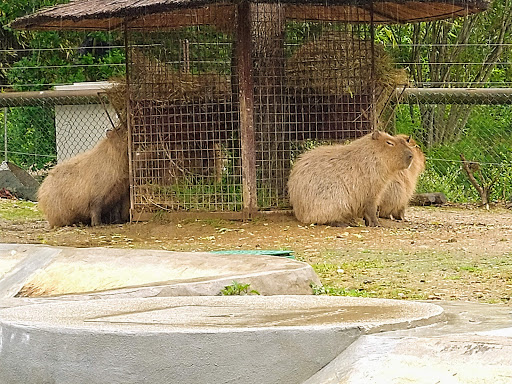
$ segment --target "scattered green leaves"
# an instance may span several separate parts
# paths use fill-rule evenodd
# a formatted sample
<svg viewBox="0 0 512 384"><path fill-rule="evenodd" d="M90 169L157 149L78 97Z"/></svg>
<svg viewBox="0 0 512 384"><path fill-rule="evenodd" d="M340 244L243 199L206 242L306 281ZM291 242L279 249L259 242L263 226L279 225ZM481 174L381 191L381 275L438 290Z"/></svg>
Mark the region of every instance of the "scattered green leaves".
<svg viewBox="0 0 512 384"><path fill-rule="evenodd" d="M233 281L231 285L226 286L220 291L220 295L226 296L239 295L259 295L259 292L255 290L250 290L250 284L246 284L237 282L238 281Z"/></svg>

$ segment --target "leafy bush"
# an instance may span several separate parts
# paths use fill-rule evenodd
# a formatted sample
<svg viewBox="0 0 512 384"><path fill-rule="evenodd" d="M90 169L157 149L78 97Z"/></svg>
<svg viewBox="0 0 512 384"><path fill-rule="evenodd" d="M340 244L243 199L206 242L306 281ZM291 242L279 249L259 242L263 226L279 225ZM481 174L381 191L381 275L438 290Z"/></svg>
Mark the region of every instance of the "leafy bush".
<svg viewBox="0 0 512 384"><path fill-rule="evenodd" d="M466 126L456 141L435 146L426 150L427 162L427 167L418 184L417 192L443 192L451 202L475 202L479 201L479 195L469 181L461 166L460 154L464 154L467 160L479 163L481 171L486 180L496 180L491 195L491 200L500 200L509 199L512 195L512 106L479 106L474 108ZM397 114L397 132L415 135L420 128L419 124L411 119L411 115L408 110L410 105L398 107Z"/></svg>
<svg viewBox="0 0 512 384"><path fill-rule="evenodd" d="M55 112L53 107L38 107L28 106L7 109L7 129L9 161L13 162L18 165L24 168L30 168L41 169L53 161L56 157L55 126Z"/></svg>
<svg viewBox="0 0 512 384"><path fill-rule="evenodd" d="M226 286L220 291L220 295L249 295L253 294L255 295L259 295L259 292L255 290L250 290L250 284L246 284L237 282L238 281L233 281L231 285Z"/></svg>

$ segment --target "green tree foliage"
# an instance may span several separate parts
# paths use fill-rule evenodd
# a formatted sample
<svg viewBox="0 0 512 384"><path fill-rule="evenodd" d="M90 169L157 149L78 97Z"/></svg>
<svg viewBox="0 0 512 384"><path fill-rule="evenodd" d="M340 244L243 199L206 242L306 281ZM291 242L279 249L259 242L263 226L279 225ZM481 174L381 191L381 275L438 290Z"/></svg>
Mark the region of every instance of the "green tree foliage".
<svg viewBox="0 0 512 384"><path fill-rule="evenodd" d="M512 194L511 173L512 154L508 148L512 147L511 125L512 108L508 105L496 106L453 105L447 97L445 104L402 105L397 108L397 132L412 134L422 143L429 159L426 170L418 186L420 192L440 191L445 193L450 201L463 202L478 200L478 195L461 166L460 155L463 154L468 161L477 162L483 179L496 181L491 192L491 199L509 199ZM426 87L510 87L512 79L512 53L507 43L512 39L512 0L494 0L487 11L468 17L407 25L378 27L376 37L387 44L397 63L402 63L409 72L413 86ZM486 180L480 180L484 185Z"/></svg>
<svg viewBox="0 0 512 384"><path fill-rule="evenodd" d="M495 0L487 11L464 18L441 20L431 22L381 28L377 34L378 38L393 46L391 50L398 62L406 63L413 83L421 87L479 87L486 86L490 83L503 83L511 73L510 65L506 65L511 52L504 50L504 43L512 38L512 0ZM429 148L439 144L457 141L465 131L473 107L466 105L453 105L447 99L446 104L428 105L420 105L418 110L410 109L411 118L415 121L419 117L420 126L416 133L417 137Z"/></svg>
<svg viewBox="0 0 512 384"><path fill-rule="evenodd" d="M68 2L64 0L4 0L0 5L0 90L28 91L52 89L56 85L78 82L107 80L124 73L125 56L120 32L100 32L14 31L8 24L18 17L31 13L43 7ZM49 102L36 107L13 107L8 110L8 142L9 160L26 167L40 168L56 157L54 105Z"/></svg>
<svg viewBox="0 0 512 384"><path fill-rule="evenodd" d="M8 108L8 115L7 124L9 143L9 160L24 168L31 169L41 169L49 165L55 160L56 152L54 114L54 108L30 106L21 108Z"/></svg>

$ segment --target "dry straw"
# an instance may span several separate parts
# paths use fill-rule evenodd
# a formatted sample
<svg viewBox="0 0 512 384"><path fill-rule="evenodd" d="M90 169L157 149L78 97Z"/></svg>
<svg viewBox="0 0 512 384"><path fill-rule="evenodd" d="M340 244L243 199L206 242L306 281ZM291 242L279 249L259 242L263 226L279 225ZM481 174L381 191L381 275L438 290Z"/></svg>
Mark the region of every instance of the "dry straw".
<svg viewBox="0 0 512 384"><path fill-rule="evenodd" d="M341 96L364 94L371 88L372 70L372 45L370 40L361 38L344 32L330 31L302 45L286 63L287 84L289 88L310 90L317 94ZM396 68L391 58L380 44L374 44L373 51L374 67L375 71L374 75L377 100L377 114L381 112L391 95L397 87L402 87L408 83L408 78L405 70Z"/></svg>

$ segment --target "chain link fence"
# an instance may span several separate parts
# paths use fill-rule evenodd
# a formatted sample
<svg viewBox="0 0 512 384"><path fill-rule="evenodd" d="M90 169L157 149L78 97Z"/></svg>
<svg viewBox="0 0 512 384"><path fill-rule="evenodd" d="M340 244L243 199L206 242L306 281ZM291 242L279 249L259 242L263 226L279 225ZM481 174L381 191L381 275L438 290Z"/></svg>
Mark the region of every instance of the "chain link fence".
<svg viewBox="0 0 512 384"><path fill-rule="evenodd" d="M512 106L511 69L512 45L504 43L490 46L482 42L469 44L425 44L417 49L430 49L440 55L431 54L438 60L426 63L417 56L415 60L403 52L412 49L409 45L389 48L402 53L397 61L399 66L408 70L411 82L408 88L398 90L394 96L395 112L385 123L387 129L395 133L410 134L419 142L427 157L427 167L419 181L417 192L443 192L449 201L456 203L479 203L504 202L512 200ZM441 55L446 51L459 49L458 55ZM491 55L495 49L500 49L500 58ZM480 36L479 40L484 40L486 36Z"/></svg>
<svg viewBox="0 0 512 384"><path fill-rule="evenodd" d="M486 204L493 201L506 201L512 199L512 133L511 108L512 96L509 89L487 89L482 94L472 89L455 89L448 91L428 89L411 89L406 94L402 103L396 107L395 131L411 134L421 145L427 156L427 167L419 182L417 192L443 192L449 201L458 203L479 202Z"/></svg>
<svg viewBox="0 0 512 384"><path fill-rule="evenodd" d="M451 202L459 203L489 201L506 201L512 198L512 112L512 66L507 58L512 56L511 45L503 43L495 46L482 42L462 44L449 43L415 46L411 44L392 44L380 42L376 44L393 57L396 67L407 72L410 85L399 88L385 101L390 108L382 108L380 120L385 130L412 135L427 155L427 167L418 184L418 192L443 192ZM71 87L54 91L12 92L0 93L0 153L1 159L14 163L36 175L42 175L52 166L92 147L116 122L116 114L111 108L107 97L97 90L84 90ZM211 160L207 165L214 171L200 177L213 179L218 184L229 166L237 170L225 192L240 194L239 155L230 138L215 136L211 146L198 152L197 158ZM459 50L459 55L441 59L434 54L416 56L415 48L425 50ZM501 51L500 59L470 52L491 51L498 46ZM316 113L300 114L302 119L324 118L328 115L320 111ZM240 209L240 198L230 197L228 209ZM192 40L179 40L183 50L196 49ZM287 208L280 201L269 199L268 207ZM292 52L297 51L300 41L290 41L286 47ZM222 111L223 115L236 122L238 117ZM294 25L288 29L299 35L300 28ZM320 126L318 121L308 121L308 127ZM224 73L229 74L231 63L225 63ZM183 110L183 120L194 111ZM208 125L202 121L190 117L194 123ZM293 133L302 134L299 123ZM290 110L296 107L298 103L291 103ZM200 193L209 193L205 187ZM480 73L493 73L486 77ZM180 120L180 127L187 125ZM425 63L425 56L431 60ZM313 98L310 107L314 109ZM256 158L263 165L263 160Z"/></svg>
<svg viewBox="0 0 512 384"><path fill-rule="evenodd" d="M59 162L68 159L93 147L115 123L116 116L104 95L95 91L47 91L43 92L17 92L0 94L0 120L2 124L0 135L2 146L0 153L3 161L9 161L23 168L33 175L40 178L45 175L47 170Z"/></svg>

